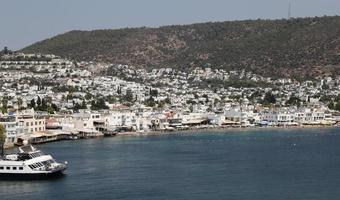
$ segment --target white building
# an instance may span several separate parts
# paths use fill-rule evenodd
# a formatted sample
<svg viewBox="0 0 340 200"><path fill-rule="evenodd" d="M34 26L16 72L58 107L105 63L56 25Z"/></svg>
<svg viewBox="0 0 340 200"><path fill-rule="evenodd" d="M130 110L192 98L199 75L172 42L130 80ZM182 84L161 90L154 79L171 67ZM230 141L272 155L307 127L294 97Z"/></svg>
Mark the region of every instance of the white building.
<svg viewBox="0 0 340 200"><path fill-rule="evenodd" d="M29 110L25 110L18 113L16 117L18 122L26 129L29 134L33 134L37 132L41 132L45 131L45 117L42 115L37 115L34 111L34 109L27 109Z"/></svg>
<svg viewBox="0 0 340 200"><path fill-rule="evenodd" d="M273 125L281 126L290 125L288 126L295 125L296 125L295 120L295 114L287 112L281 111L271 111L263 113L262 118L263 121L266 121Z"/></svg>
<svg viewBox="0 0 340 200"><path fill-rule="evenodd" d="M5 147L9 147L14 146L14 145L17 141L19 135L20 137L25 131L24 127L16 120L15 116L6 116L0 118L0 124L4 125L6 138L5 141Z"/></svg>
<svg viewBox="0 0 340 200"><path fill-rule="evenodd" d="M139 125L138 120L136 113L127 111L121 112L123 111L115 111L117 112L112 112L105 114L103 114L103 120L105 121L105 125L109 127L116 128L133 128L136 130L138 130Z"/></svg>

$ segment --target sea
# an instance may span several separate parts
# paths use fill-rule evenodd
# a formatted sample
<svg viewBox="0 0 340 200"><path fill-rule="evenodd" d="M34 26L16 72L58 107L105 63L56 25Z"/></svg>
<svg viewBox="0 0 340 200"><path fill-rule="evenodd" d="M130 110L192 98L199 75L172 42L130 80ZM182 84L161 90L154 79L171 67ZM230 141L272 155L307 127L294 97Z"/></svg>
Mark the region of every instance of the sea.
<svg viewBox="0 0 340 200"><path fill-rule="evenodd" d="M99 138L95 139L67 141L37 145L39 149L54 156L58 162L68 161L68 168L65 176L57 179L38 181L0 181L0 200L69 200L95 199L142 200L220 200L224 199L233 200L340 200L340 128L295 129L263 129L181 132L148 136Z"/></svg>

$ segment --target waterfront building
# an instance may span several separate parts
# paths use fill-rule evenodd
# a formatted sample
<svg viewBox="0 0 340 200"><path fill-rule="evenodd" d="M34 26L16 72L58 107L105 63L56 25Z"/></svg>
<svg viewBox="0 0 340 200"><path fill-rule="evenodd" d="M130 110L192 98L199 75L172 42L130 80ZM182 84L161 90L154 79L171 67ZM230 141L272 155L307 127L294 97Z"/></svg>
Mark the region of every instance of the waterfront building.
<svg viewBox="0 0 340 200"><path fill-rule="evenodd" d="M46 116L35 113L34 109L33 108L31 109L21 111L16 114L17 120L18 122L24 126L27 131L27 133L32 134L39 132L42 132L46 130L45 125L45 117Z"/></svg>
<svg viewBox="0 0 340 200"><path fill-rule="evenodd" d="M17 121L15 116L7 116L9 115L0 117L0 125L1 123L4 127L6 132L5 133L6 137L5 142L5 146L8 147L14 146L15 143L17 143L18 137L23 135L25 133L25 129L22 125L22 123L20 123Z"/></svg>
<svg viewBox="0 0 340 200"><path fill-rule="evenodd" d="M263 113L262 120L265 121L269 122L271 125L278 126L294 126L298 124L296 123L295 122L295 114L283 111L277 110L279 111L275 111L271 110L271 111Z"/></svg>

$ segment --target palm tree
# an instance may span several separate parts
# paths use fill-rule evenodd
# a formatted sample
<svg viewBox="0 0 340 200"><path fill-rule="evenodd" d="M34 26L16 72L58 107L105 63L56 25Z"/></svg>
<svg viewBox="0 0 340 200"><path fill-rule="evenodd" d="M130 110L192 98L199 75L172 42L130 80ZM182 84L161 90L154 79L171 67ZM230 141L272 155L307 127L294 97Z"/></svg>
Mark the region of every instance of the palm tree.
<svg viewBox="0 0 340 200"><path fill-rule="evenodd" d="M0 125L0 140L1 156L5 155L4 154L4 147L6 136L5 131L6 133L5 128L1 123Z"/></svg>

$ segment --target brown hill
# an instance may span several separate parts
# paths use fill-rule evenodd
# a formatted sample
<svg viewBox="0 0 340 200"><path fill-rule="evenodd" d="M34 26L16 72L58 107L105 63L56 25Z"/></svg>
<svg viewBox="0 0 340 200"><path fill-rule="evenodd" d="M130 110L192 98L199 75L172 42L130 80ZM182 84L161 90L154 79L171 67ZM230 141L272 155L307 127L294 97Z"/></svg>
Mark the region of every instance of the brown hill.
<svg viewBox="0 0 340 200"><path fill-rule="evenodd" d="M170 67L188 70L198 67L224 68L228 70L235 69L247 69L266 76L303 78L327 75L340 75L340 16L330 17L302 18L287 20L255 20L209 23L175 26L168 26L157 28L130 28L114 30L72 31L57 36L34 44L21 50L27 53L52 53L60 56L79 60L105 62L116 64L126 64L149 68L160 67Z"/></svg>

